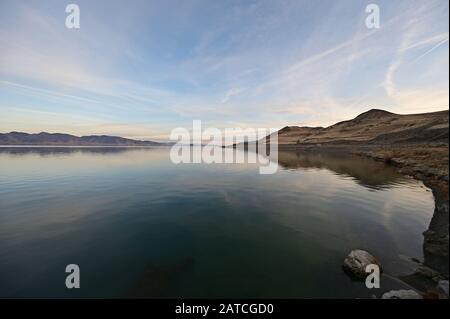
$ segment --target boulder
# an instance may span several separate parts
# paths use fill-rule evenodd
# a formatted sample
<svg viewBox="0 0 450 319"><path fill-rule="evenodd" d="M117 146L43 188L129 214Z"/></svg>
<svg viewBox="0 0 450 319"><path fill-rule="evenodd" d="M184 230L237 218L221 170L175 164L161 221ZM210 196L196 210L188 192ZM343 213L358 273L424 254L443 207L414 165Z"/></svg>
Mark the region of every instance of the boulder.
<svg viewBox="0 0 450 319"><path fill-rule="evenodd" d="M448 299L449 297L449 281L447 280L441 280L436 287L439 295L440 300L441 299Z"/></svg>
<svg viewBox="0 0 450 319"><path fill-rule="evenodd" d="M368 274L366 271L366 267L371 264L375 264L379 266L381 272L381 267L376 258L366 251L362 250L352 250L346 258L345 258L343 266L344 270L351 274L360 279L365 279Z"/></svg>
<svg viewBox="0 0 450 319"><path fill-rule="evenodd" d="M382 295L382 299L423 299L422 296L413 290L392 290L388 292L387 292Z"/></svg>
<svg viewBox="0 0 450 319"><path fill-rule="evenodd" d="M442 279L441 275L436 271L426 266L422 265L420 265L415 271L415 275L416 275L433 280L433 281L437 282Z"/></svg>

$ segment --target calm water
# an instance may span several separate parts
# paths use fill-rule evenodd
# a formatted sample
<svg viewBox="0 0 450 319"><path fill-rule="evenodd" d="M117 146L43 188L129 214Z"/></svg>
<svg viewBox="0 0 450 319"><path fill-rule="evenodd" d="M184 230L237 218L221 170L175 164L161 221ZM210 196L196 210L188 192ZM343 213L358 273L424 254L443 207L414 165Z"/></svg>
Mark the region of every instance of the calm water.
<svg viewBox="0 0 450 319"><path fill-rule="evenodd" d="M279 153L279 171L273 175L259 175L257 165L235 165L171 164L167 148L141 149L79 148L0 148L0 297L221 297L344 298L364 297L402 286L393 277L410 273L413 266L410 257L422 259L423 232L428 226L434 206L432 193L419 182L396 174L392 168L367 159L328 154ZM379 291L370 291L360 282L352 281L341 269L342 261L351 249L367 249L380 260L385 270ZM66 290L65 285L65 266L71 263L79 264L81 271L81 289Z"/></svg>

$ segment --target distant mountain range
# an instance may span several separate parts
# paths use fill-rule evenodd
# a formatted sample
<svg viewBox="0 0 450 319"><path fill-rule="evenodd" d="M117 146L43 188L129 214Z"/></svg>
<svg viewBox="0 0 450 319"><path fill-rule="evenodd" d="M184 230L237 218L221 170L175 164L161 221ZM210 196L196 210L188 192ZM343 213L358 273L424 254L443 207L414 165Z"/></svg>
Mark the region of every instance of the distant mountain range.
<svg viewBox="0 0 450 319"><path fill-rule="evenodd" d="M73 135L58 133L51 133L43 132L35 134L31 134L20 132L12 132L8 133L0 133L0 145L37 145L60 146L151 146L163 145L165 144L151 141L145 141L129 139L121 137L102 135L95 135L78 137Z"/></svg>
<svg viewBox="0 0 450 319"><path fill-rule="evenodd" d="M383 110L373 109L359 115L355 118L350 120L337 123L327 127L309 127L287 126L278 131L278 144L285 144L310 145L369 144L394 144L417 143L443 143L448 144L449 140L449 110L437 112L417 114L403 115L393 113Z"/></svg>
<svg viewBox="0 0 450 319"><path fill-rule="evenodd" d="M353 119L347 121L343 121L327 127L287 126L278 131L278 143L284 145L326 145L383 144L426 143L449 143L449 110L437 112L417 114L401 115L378 109L373 109L359 115ZM0 133L0 145L37 145L60 146L148 146L167 145L162 143L129 139L115 136L95 135L79 137L67 134L42 132L37 134L31 134L19 132Z"/></svg>

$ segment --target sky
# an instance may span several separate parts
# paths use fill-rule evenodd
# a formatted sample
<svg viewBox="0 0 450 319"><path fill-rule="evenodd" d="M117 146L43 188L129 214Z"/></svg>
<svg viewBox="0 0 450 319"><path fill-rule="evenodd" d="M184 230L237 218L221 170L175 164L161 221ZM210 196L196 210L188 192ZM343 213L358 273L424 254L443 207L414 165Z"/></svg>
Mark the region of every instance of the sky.
<svg viewBox="0 0 450 319"><path fill-rule="evenodd" d="M449 0L405 0L371 1L357 0L227 1L197 0L175 1L130 0L126 1L101 0L42 1L0 0L0 132L21 131L30 133L47 132L62 132L77 135L106 134L138 139L167 140L171 130L177 127L192 128L192 120L201 120L203 127L281 128L287 125L327 126L339 121L349 119L374 107L402 114L437 111L449 108ZM80 29L68 29L65 25L67 14L64 9L71 2L80 7ZM366 25L366 5L376 3L380 9L380 29L369 29Z"/></svg>

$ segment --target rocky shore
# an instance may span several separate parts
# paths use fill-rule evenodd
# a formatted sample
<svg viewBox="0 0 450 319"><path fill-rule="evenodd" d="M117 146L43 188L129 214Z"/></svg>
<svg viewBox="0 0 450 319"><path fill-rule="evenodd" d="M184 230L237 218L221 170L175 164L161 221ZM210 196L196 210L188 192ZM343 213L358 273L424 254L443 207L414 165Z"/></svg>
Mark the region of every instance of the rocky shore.
<svg viewBox="0 0 450 319"><path fill-rule="evenodd" d="M279 145L279 150L293 150L309 152L338 152L349 153L373 159L395 167L399 173L411 176L423 182L425 186L431 189L435 202L435 207L432 219L427 230L423 232L424 240L423 246L424 258L423 262L417 262L417 268L415 272L399 279L421 293L424 298L441 298L446 295L448 299L448 288L445 294L445 287L448 287L449 268L449 195L448 191L449 175L449 165L448 144L439 144L431 145L421 144L399 145L371 145L367 146L357 145L294 145Z"/></svg>
<svg viewBox="0 0 450 319"><path fill-rule="evenodd" d="M391 146L387 148L370 149L370 148L357 149L353 151L356 154L370 157L374 159L396 167L400 173L412 176L417 179L423 182L425 186L431 189L435 200L435 208L433 216L428 229L423 233L424 237L424 265L437 271L448 278L449 270L449 195L448 191L449 175L448 146L424 146L411 145L407 146Z"/></svg>
<svg viewBox="0 0 450 319"><path fill-rule="evenodd" d="M402 174L411 176L420 181L433 192L435 203L434 213L428 228L423 234L424 238L423 247L424 261L418 262L417 270L412 274L400 279L423 294L429 297L443 296L441 287L448 287L449 261L449 196L448 192L449 174L449 111L445 110L438 112L415 114L397 114L379 109L372 109L349 120L336 123L327 127L287 126L277 132L277 141L279 150L302 152L340 152L367 157L391 166ZM271 135L266 138L267 143L271 143Z"/></svg>
<svg viewBox="0 0 450 319"><path fill-rule="evenodd" d="M449 255L449 195L448 190L449 176L448 145L435 146L413 145L406 145L386 148L356 150L355 153L363 156L367 156L390 165L397 167L400 173L409 175L423 182L425 186L431 189L435 200L435 207L432 219L427 230L423 232L424 240L423 248L424 256L423 264L419 265L414 273L400 279L422 292L425 297L436 298L448 297Z"/></svg>

